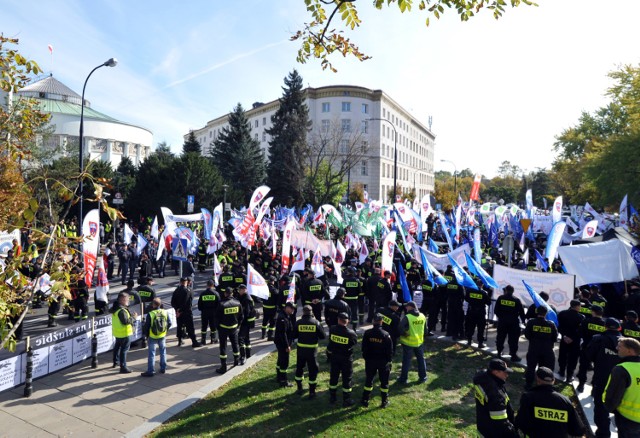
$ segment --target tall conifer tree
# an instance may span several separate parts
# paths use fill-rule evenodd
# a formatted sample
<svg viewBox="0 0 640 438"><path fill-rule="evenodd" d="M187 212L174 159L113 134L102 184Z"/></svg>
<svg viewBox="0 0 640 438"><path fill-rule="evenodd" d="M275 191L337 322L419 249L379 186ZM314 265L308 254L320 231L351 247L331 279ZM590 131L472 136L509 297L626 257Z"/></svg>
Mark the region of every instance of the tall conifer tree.
<svg viewBox="0 0 640 438"><path fill-rule="evenodd" d="M304 202L303 192L305 181L305 160L308 154L307 134L311 125L308 108L304 102L303 80L295 69L284 80L283 95L280 101L280 107L272 117L272 127L265 131L271 138L269 145L269 160L267 184L271 189L270 195L274 196L274 205L278 203L301 206Z"/></svg>

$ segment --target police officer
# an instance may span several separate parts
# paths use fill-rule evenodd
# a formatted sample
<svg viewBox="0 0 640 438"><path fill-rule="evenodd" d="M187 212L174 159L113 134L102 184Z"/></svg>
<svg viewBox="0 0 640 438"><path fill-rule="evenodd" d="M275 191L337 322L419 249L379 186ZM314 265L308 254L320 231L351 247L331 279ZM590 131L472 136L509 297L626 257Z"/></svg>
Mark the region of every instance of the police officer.
<svg viewBox="0 0 640 438"><path fill-rule="evenodd" d="M476 403L476 421L477 429L482 436L489 437L514 438L519 436L514 426L514 412L505 388L505 384L509 374L513 372L502 359L495 358L490 361L487 370L477 373L473 380Z"/></svg>
<svg viewBox="0 0 640 438"><path fill-rule="evenodd" d="M345 290L345 294L344 299L348 304L350 311L352 328L356 330L359 320L355 318L358 313L358 302L362 289L362 284L359 278L356 277L357 270L352 267L347 267L342 285Z"/></svg>
<svg viewBox="0 0 640 438"><path fill-rule="evenodd" d="M432 309L436 306L437 285L427 279L422 282L421 289L423 298L421 307L419 308L420 312L428 316L428 320L427 324L428 328L428 332L427 336L434 336L433 330L430 319L432 316ZM435 317L437 323L437 314L433 316ZM432 326L435 327L435 321Z"/></svg>
<svg viewBox="0 0 640 438"><path fill-rule="evenodd" d="M239 341L240 355L239 364L244 365L246 359L251 358L250 330L255 327L256 314L254 302L251 296L247 293L247 289L246 285L242 284L237 289L239 301L242 307L243 318L239 330Z"/></svg>
<svg viewBox="0 0 640 438"><path fill-rule="evenodd" d="M465 325L465 332L468 346L472 346L471 345L474 332L477 328L477 334L478 348L484 348L484 337L486 326L486 307L491 305L491 300L488 293L480 285L477 289L472 289L470 288L466 291L465 298L468 304Z"/></svg>
<svg viewBox="0 0 640 438"><path fill-rule="evenodd" d="M423 383L427 381L427 377L426 364L424 356L424 337L427 331L426 322L426 317L418 311L415 302L411 301L405 303L406 315L401 319L398 330L400 335L399 340L402 345L403 349L402 367L398 382L402 384L407 383L409 369L411 365L412 358L415 354L417 361L419 383Z"/></svg>
<svg viewBox="0 0 640 438"><path fill-rule="evenodd" d="M261 331L261 339L267 338L268 341L272 341L275 328L275 320L277 312L277 307L279 299L279 292L275 285L276 279L273 275L267 278L267 283L269 291L269 296L265 301L264 299L262 304L263 312L263 317Z"/></svg>
<svg viewBox="0 0 640 438"><path fill-rule="evenodd" d="M221 375L227 372L227 355L226 351L227 345L227 338L230 341L234 358L234 366L238 365L240 355L238 341L238 329L243 318L243 312L240 302L233 297L233 291L231 287L227 287L222 298L217 310L216 321L218 325L220 356L221 366L215 371Z"/></svg>
<svg viewBox="0 0 640 438"><path fill-rule="evenodd" d="M580 333L582 341L581 348L581 353L579 363L579 370L577 375L579 384L575 391L580 393L584 391L584 385L587 379L587 372L589 369L591 362L587 359L586 351L593 337L606 331L605 322L602 316L603 310L601 306L593 304L595 305L591 305L591 316L586 318L581 324Z"/></svg>
<svg viewBox="0 0 640 438"><path fill-rule="evenodd" d="M340 313L344 313L348 315L351 321L352 316L350 307L345 300L345 294L346 292L344 288L341 287L337 289L335 297L325 302L324 307L324 314L326 323L329 327L338 323L338 316ZM352 328L355 330L355 327Z"/></svg>
<svg viewBox="0 0 640 438"><path fill-rule="evenodd" d="M322 321L322 310L323 306L322 301L327 295L325 285L320 279L314 277L314 272L310 269L305 269L304 274L304 279L301 291L302 293L302 305L309 305L312 307L314 316L318 321Z"/></svg>
<svg viewBox="0 0 640 438"><path fill-rule="evenodd" d="M590 290L591 294L590 301L592 305L599 305L603 310L603 315L608 315L607 308L607 300L601 295L600 290L597 285L591 285Z"/></svg>
<svg viewBox="0 0 640 438"><path fill-rule="evenodd" d="M442 285L436 285L434 288L435 297L433 305L429 310L429 315L428 322L429 332L435 332L438 321L440 321L441 329L442 334L446 332L446 327L448 314L447 309L447 285L446 283ZM443 277L448 281L452 278Z"/></svg>
<svg viewBox="0 0 640 438"><path fill-rule="evenodd" d="M330 380L329 384L330 394L330 403L334 404L337 400L337 388L340 375L342 375L343 407L347 407L352 406L354 402L351 398L352 386L353 364L353 350L357 343L357 335L352 329L348 328L349 319L347 314L340 314L338 317L338 324L330 327L329 336L329 342L326 350L330 361Z"/></svg>
<svg viewBox="0 0 640 438"><path fill-rule="evenodd" d="M588 360L594 362L594 369L592 381L593 388L591 394L594 401L594 422L597 427L596 433L596 437L610 437L610 424L609 413L606 409L603 402L603 394L612 369L620 362L617 349L621 326L618 320L614 318L606 318L605 323L606 331L599 335L594 336L585 353Z"/></svg>
<svg viewBox="0 0 640 438"><path fill-rule="evenodd" d="M363 406L368 407L369 403L370 395L373 389L373 381L376 375L379 375L381 396L381 407L385 409L388 405L389 377L392 363L393 349L392 339L388 332L382 329L383 316L379 314L375 314L373 321L373 327L364 333L362 343L362 355L365 361L365 384L361 402Z"/></svg>
<svg viewBox="0 0 640 438"><path fill-rule="evenodd" d="M291 302L287 302L282 309L278 311L275 328L274 341L278 353L277 357L276 372L277 382L283 387L289 387L293 386L287 379L287 372L289 365L289 355L293 341L293 334L295 317L293 316L295 311L295 304Z"/></svg>
<svg viewBox="0 0 640 438"><path fill-rule="evenodd" d="M553 385L555 381L553 371L545 367L539 367L536 371L536 386L521 396L519 409L515 418L515 426L528 437L562 438L570 436L583 436L585 428L571 401L565 396L555 391Z"/></svg>
<svg viewBox="0 0 640 438"><path fill-rule="evenodd" d="M558 330L561 336L558 359L559 371L559 375L564 379L566 371L566 383L571 382L580 356L580 328L585 316L580 312L581 304L580 300L571 300L569 309L564 310L558 313Z"/></svg>
<svg viewBox="0 0 640 438"><path fill-rule="evenodd" d="M621 337L618 341L617 349L621 362L612 369L611 374L603 395L604 408L609 412L614 412L619 438L628 438L640 436L640 410L637 405L640 401L640 343L637 339Z"/></svg>
<svg viewBox="0 0 640 438"><path fill-rule="evenodd" d="M586 318L592 315L591 311L590 292L588 289L581 289L580 292L580 296L579 300L581 303L580 313L582 313L585 317Z"/></svg>
<svg viewBox="0 0 640 438"><path fill-rule="evenodd" d="M400 304L395 300L390 300L388 307L380 307L377 312L382 318L382 329L390 335L392 342L392 354L395 355L396 348L399 335L399 326L402 314Z"/></svg>
<svg viewBox="0 0 640 438"><path fill-rule="evenodd" d="M376 310L376 286L379 281L381 281L381 272L380 268L375 268L373 274L366 280L364 285L365 293L366 298L368 302L368 308L367 323L371 323Z"/></svg>
<svg viewBox="0 0 640 438"><path fill-rule="evenodd" d="M503 290L503 294L496 301L494 312L498 320L496 340L496 347L498 356L502 356L503 349L505 340L508 335L508 341L509 353L513 362L518 362L522 359L517 356L520 333L521 335L520 321L524 322L525 318L524 309L519 298L513 296L514 292L513 286L507 285Z"/></svg>
<svg viewBox="0 0 640 438"><path fill-rule="evenodd" d="M293 333L293 337L297 339L297 361L296 366L295 379L297 386L297 393L301 395L304 393L303 387L304 369L308 366L309 388L309 398L312 399L316 397L317 378L319 367L317 359L317 353L318 343L320 339L325 339L325 334L321 324L312 316L312 307L306 304L303 308L303 315L295 324Z"/></svg>
<svg viewBox="0 0 640 438"><path fill-rule="evenodd" d="M640 326L638 323L638 314L634 310L630 310L625 313L625 320L622 324L622 336L627 337L633 338L640 341Z"/></svg>
<svg viewBox="0 0 640 438"><path fill-rule="evenodd" d="M207 281L207 287L199 296L197 305L198 309L201 313L201 341L202 345L206 345L206 336L209 328L211 332L211 343L217 343L217 325L215 319L218 307L220 303L220 297L218 293L215 289L215 282L211 279Z"/></svg>
<svg viewBox="0 0 640 438"><path fill-rule="evenodd" d="M526 388L531 388L534 382L534 377L536 366L543 366L553 370L555 362L555 356L553 350L554 344L558 335L557 327L552 321L546 320L547 310L546 306L539 306L536 310L536 318L530 319L527 323L524 333L529 342L529 346L526 358L527 362L527 369L525 373Z"/></svg>

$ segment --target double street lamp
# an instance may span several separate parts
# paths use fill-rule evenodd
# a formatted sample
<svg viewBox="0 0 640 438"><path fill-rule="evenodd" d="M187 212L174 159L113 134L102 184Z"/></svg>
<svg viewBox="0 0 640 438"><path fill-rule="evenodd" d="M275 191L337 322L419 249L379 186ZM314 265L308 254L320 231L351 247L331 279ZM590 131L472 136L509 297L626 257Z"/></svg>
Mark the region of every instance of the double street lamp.
<svg viewBox="0 0 640 438"><path fill-rule="evenodd" d="M392 203L396 202L397 178L397 139L398 137L396 128L394 124L390 120L383 118L370 118L366 120L372 121L376 120L380 121L384 121L390 124L394 131L394 162L393 185L393 198Z"/></svg>
<svg viewBox="0 0 640 438"><path fill-rule="evenodd" d="M84 83L82 91L81 104L81 112L79 134L79 167L80 171L79 188L79 203L78 226L79 231L78 235L82 236L83 214L83 200L84 158L83 154L84 150L84 143L83 134L84 128L83 124L84 108L85 98L84 100L86 86L89 79L93 73L98 69L105 66L110 67L115 67L117 64L117 59L111 57L109 60L91 70Z"/></svg>

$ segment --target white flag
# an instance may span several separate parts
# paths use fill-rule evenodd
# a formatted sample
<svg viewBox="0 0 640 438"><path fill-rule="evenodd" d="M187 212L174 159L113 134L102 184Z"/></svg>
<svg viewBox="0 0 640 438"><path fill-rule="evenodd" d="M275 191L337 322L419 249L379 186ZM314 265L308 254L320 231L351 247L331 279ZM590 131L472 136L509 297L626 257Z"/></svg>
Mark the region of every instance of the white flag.
<svg viewBox="0 0 640 438"><path fill-rule="evenodd" d="M621 203L619 213L620 221L619 219L620 226L626 229L628 229L628 219L629 221L628 215L629 217L628 210L628 195L625 195Z"/></svg>
<svg viewBox="0 0 640 438"><path fill-rule="evenodd" d="M133 235L133 232L126 222L124 225L124 243L129 244L131 244L132 239Z"/></svg>
<svg viewBox="0 0 640 438"><path fill-rule="evenodd" d="M362 243L361 248L359 254L359 263L362 264L363 264L369 254L369 252L364 239L362 239Z"/></svg>
<svg viewBox="0 0 640 438"><path fill-rule="evenodd" d="M297 250L296 257L294 263L292 264L290 272L301 271L303 271L305 267L305 253L304 249L301 248Z"/></svg>
<svg viewBox="0 0 640 438"><path fill-rule="evenodd" d="M314 254L311 265L311 269L312 269L316 278L320 277L324 275L324 267L320 246L318 246Z"/></svg>
<svg viewBox="0 0 640 438"><path fill-rule="evenodd" d="M219 284L219 276L222 272L222 268L220 264L218 259L217 254L214 253L214 258L213 256L214 261L213 266L214 271L213 273L213 277L215 285L218 286Z"/></svg>
<svg viewBox="0 0 640 438"><path fill-rule="evenodd" d="M88 212L84 218L82 226L84 263L85 271L85 280L87 287L91 287L96 264L97 255L99 246L99 209L93 209Z"/></svg>
<svg viewBox="0 0 640 438"><path fill-rule="evenodd" d="M152 224L150 235L152 237L156 240L158 240L159 236L159 232L158 221L157 215L156 215Z"/></svg>
<svg viewBox="0 0 640 438"><path fill-rule="evenodd" d="M560 221L562 216L562 209L563 203L562 196L560 196L555 199L553 206L552 215L552 221L555 225L555 223Z"/></svg>
<svg viewBox="0 0 640 438"><path fill-rule="evenodd" d="M247 266L247 291L249 295L258 297L264 300L268 300L270 295L269 289L267 284L263 277L248 263Z"/></svg>
<svg viewBox="0 0 640 438"><path fill-rule="evenodd" d="M381 268L383 272L392 272L393 260L395 246L396 232L392 231L387 234L384 239L382 245L382 259Z"/></svg>
<svg viewBox="0 0 640 438"><path fill-rule="evenodd" d="M590 238L594 236L595 236L597 228L598 228L598 220L594 219L586 224L583 229L582 232L582 237L583 239Z"/></svg>

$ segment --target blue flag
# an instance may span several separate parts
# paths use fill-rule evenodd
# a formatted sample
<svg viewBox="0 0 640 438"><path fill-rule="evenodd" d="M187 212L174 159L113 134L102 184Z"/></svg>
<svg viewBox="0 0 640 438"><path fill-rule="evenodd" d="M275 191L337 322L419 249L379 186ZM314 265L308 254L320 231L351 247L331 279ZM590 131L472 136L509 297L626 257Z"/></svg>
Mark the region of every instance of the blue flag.
<svg viewBox="0 0 640 438"><path fill-rule="evenodd" d="M447 255L449 260L453 271L457 281L460 286L467 287L478 290L478 287L469 274L448 254Z"/></svg>
<svg viewBox="0 0 640 438"><path fill-rule="evenodd" d="M495 248L499 248L499 244L498 227L495 221L493 221L490 226L488 236L488 240L490 245Z"/></svg>
<svg viewBox="0 0 640 438"><path fill-rule="evenodd" d="M403 296L403 302L405 303L411 301L412 297L407 283L406 276L404 270L402 266L402 262L396 263L398 281L400 282L402 290Z"/></svg>
<svg viewBox="0 0 640 438"><path fill-rule="evenodd" d="M547 307L547 312L546 319L553 322L557 328L558 322L557 315L553 309L545 302L535 290L523 280L522 281L524 285L531 297L536 308L542 306Z"/></svg>
<svg viewBox="0 0 640 438"><path fill-rule="evenodd" d="M430 252L438 254L439 253L439 249L438 247L433 240L429 237L428 240L428 249Z"/></svg>
<svg viewBox="0 0 640 438"><path fill-rule="evenodd" d="M418 213L416 213L413 209L409 209L412 214L414 218L417 223L416 235L416 239L418 242L422 242L423 238L422 234L423 230L423 224L422 219Z"/></svg>
<svg viewBox="0 0 640 438"><path fill-rule="evenodd" d="M496 282L493 278L489 276L487 272L474 260L465 252L465 256L467 261L467 265L471 273L479 278L485 286L490 287L496 289L500 289L499 285Z"/></svg>
<svg viewBox="0 0 640 438"><path fill-rule="evenodd" d="M538 251L537 249L534 249L535 255L537 260L537 264L541 267L539 268L545 270L543 271L548 271L549 269L549 265Z"/></svg>
<svg viewBox="0 0 640 438"><path fill-rule="evenodd" d="M420 252L422 263L423 269L425 273L427 280L431 282L432 286L435 284L440 285L444 285L448 283L446 279L431 265L426 257L425 251L420 247Z"/></svg>

